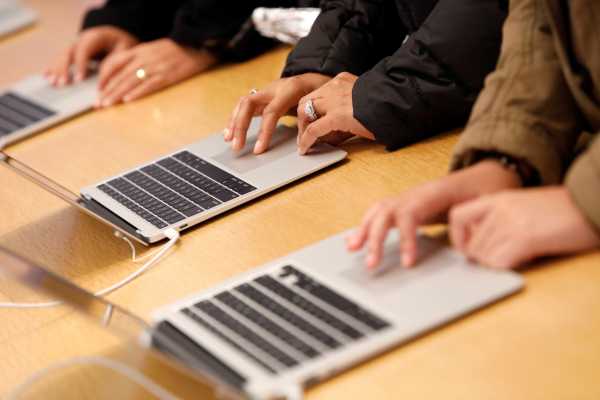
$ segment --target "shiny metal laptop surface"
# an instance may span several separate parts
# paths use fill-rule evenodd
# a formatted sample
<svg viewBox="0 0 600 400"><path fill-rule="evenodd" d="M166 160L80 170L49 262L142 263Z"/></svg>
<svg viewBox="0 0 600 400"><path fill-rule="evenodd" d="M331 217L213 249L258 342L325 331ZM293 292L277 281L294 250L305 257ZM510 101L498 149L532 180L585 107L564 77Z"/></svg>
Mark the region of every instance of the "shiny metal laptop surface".
<svg viewBox="0 0 600 400"><path fill-rule="evenodd" d="M45 129L75 116L92 108L97 95L97 77L93 76L83 82L59 88L52 87L42 75L34 75L20 81L5 89L0 91L0 150L10 144L26 138Z"/></svg>
<svg viewBox="0 0 600 400"><path fill-rule="evenodd" d="M297 128L279 125L273 137L273 143L269 151L260 155L253 154L252 149L255 142L260 124L260 118L255 118L251 125L246 146L241 152L235 153L224 140L221 133L214 134L164 157L81 189L82 198L97 202L137 229L139 234L151 243L164 239L166 229L184 230L299 179L319 171L344 159L347 155L346 151L324 144L317 145L309 155L304 156L298 155L296 142ZM152 172L146 172L148 167L155 168L162 173L169 174L181 183L180 176L171 174L169 169L160 164L167 161L194 173L199 172L176 158L183 153L209 163L223 173L251 186L252 190L238 194L233 198L190 215L181 214L175 222L171 222L167 219L159 221L159 226L153 224L139 214L153 210L147 208L136 213L105 191L114 193L122 184L141 191L156 204L169 206L160 196L146 190L143 185L129 176L135 175L149 185L160 186L161 190L177 197L188 203L200 207L201 205L175 191L171 186L164 185L153 178ZM220 182L204 177L216 185ZM136 199L129 197L124 202ZM178 212L177 208L173 207L171 211ZM192 189L202 189L200 186Z"/></svg>

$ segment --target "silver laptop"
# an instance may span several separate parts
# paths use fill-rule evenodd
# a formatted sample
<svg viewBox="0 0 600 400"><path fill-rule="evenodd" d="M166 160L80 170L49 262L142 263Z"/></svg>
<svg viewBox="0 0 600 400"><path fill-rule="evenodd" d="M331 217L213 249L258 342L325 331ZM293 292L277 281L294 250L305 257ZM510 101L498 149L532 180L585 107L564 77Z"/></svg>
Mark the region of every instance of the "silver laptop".
<svg viewBox="0 0 600 400"><path fill-rule="evenodd" d="M22 6L20 1L16 0L0 0L0 37L15 32L32 24L36 21L37 15L34 11L26 7Z"/></svg>
<svg viewBox="0 0 600 400"><path fill-rule="evenodd" d="M401 268L396 235L392 234L386 241L383 267L375 274L367 272L364 265L364 254L351 254L346 251L343 233L313 245L207 290L156 311L142 342L147 346L171 355L189 368L211 376L222 386L256 399L286 398L300 398L303 389L364 360L501 299L519 290L523 285L522 277L512 272L489 270L471 264L461 255L435 239L421 237L419 243L422 256L418 266L410 270ZM78 300L88 308L94 301L88 292L88 300Z"/></svg>
<svg viewBox="0 0 600 400"><path fill-rule="evenodd" d="M109 224L114 228L143 244L155 243L165 238L168 230L181 231L301 178L341 161L347 156L346 152L325 144L318 144L308 156L301 156L297 154L296 129L282 125L277 126L271 151L257 156L252 153L261 121L256 117L250 126L247 144L241 152L235 154L224 141L221 134L214 134L187 147L154 161L82 189L80 197L4 153L0 152L0 160L18 172L87 213Z"/></svg>
<svg viewBox="0 0 600 400"><path fill-rule="evenodd" d="M0 92L0 149L12 143L27 137L51 126L64 121L92 108L97 96L97 77L94 76L82 82L60 88L52 87L42 75L34 75L16 83L9 88Z"/></svg>

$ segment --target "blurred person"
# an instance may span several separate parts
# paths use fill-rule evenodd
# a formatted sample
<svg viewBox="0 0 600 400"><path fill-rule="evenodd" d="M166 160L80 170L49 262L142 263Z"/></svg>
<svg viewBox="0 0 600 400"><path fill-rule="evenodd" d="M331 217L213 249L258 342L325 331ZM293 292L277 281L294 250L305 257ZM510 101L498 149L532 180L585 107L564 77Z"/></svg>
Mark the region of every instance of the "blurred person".
<svg viewBox="0 0 600 400"><path fill-rule="evenodd" d="M319 0L250 0L242 2L232 2L213 0L176 0L170 1L108 0L104 5L91 10L85 15L81 32L75 40L45 72L46 79L56 86L62 86L83 80L87 77L91 60L101 59L99 67L99 96L96 106L106 107L122 102L129 102L184 80L211 67L220 62L245 60L255 56L272 47L275 42L259 35L248 22L253 10L257 7L291 7L316 5Z"/></svg>
<svg viewBox="0 0 600 400"><path fill-rule="evenodd" d="M302 39L288 57L281 79L240 99L225 130L225 140L232 143L234 151L245 146L246 132L252 116L263 116L262 126L253 151L258 154L267 150L278 119L285 114L298 114L299 153L305 154L316 141L338 144L354 136L373 140L394 150L464 124L486 76L495 67L500 50L501 28L507 12L507 1L497 0L325 0L320 3L322 11L308 36Z"/></svg>
<svg viewBox="0 0 600 400"><path fill-rule="evenodd" d="M367 247L367 265L374 269L381 260L383 240L393 226L399 230L403 265L413 266L418 258L416 232L421 225L447 221L451 243L467 257L487 266L499 268L517 268L539 257L571 254L600 247L600 98L600 3L593 0L568 1L554 0L511 0L509 18L504 27L504 37L498 69L487 78L485 87L477 101L467 127L455 149L449 175L377 204L367 212L360 228L348 238L348 248L353 251Z"/></svg>

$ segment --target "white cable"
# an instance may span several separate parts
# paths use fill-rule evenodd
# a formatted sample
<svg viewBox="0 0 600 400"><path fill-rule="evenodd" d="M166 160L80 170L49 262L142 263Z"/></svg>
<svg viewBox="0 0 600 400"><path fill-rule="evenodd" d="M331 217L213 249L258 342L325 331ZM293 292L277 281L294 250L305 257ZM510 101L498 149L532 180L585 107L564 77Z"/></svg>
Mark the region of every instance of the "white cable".
<svg viewBox="0 0 600 400"><path fill-rule="evenodd" d="M132 253L132 261L136 263L138 263L146 259L151 257L160 251L160 249L155 250L155 251L140 257L137 256L137 252L135 247L131 240L125 236L120 233L119 231L115 231L114 233L116 237L117 237L125 241L128 245L129 246Z"/></svg>
<svg viewBox="0 0 600 400"><path fill-rule="evenodd" d="M30 387L42 379L46 375L58 370L78 365L95 365L103 367L125 376L143 388L157 398L163 400L176 400L178 397L162 387L140 372L120 362L108 358L95 356L96 357L79 357L60 362L38 371L33 374L15 388L6 398L6 400L16 400L22 397Z"/></svg>
<svg viewBox="0 0 600 400"><path fill-rule="evenodd" d="M115 291L128 284L144 273L160 260L177 242L180 236L178 232L174 229L168 229L165 233L169 241L158 250L151 253L140 258L136 257L135 248L129 239L115 231L115 236L120 238L127 242L132 250L132 260L136 263L149 257L151 259L137 270L122 280L111 286L94 293L95 296L100 297L105 296ZM19 303L12 302L0 303L0 308L26 309L43 308L48 308L57 306L63 303L60 301L51 301L49 302Z"/></svg>

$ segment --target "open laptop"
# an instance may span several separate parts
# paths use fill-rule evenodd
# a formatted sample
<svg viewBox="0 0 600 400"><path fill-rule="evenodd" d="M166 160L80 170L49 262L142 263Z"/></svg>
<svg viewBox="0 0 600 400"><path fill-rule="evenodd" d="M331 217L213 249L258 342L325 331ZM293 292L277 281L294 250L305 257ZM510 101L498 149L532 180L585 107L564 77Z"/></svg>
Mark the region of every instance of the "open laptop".
<svg viewBox="0 0 600 400"><path fill-rule="evenodd" d="M318 144L308 156L301 156L297 154L296 129L283 125L276 127L271 150L261 155L253 155L252 149L256 140L261 119L255 118L250 126L246 147L240 152L235 154L224 141L221 134L212 135L164 157L82 189L79 197L63 187L4 153L0 152L0 161L66 201L143 244L155 243L165 238L169 230L181 231L301 178L341 161L347 156L346 152L326 144Z"/></svg>
<svg viewBox="0 0 600 400"><path fill-rule="evenodd" d="M20 1L16 0L0 0L0 37L12 33L28 26L35 22L37 18L37 14L32 10L26 7L22 6Z"/></svg>
<svg viewBox="0 0 600 400"><path fill-rule="evenodd" d="M484 269L471 264L461 255L437 240L425 237L420 238L421 261L417 267L409 270L400 267L397 237L394 233L387 238L383 266L376 275L365 271L363 254L350 254L345 250L344 234L339 234L173 304L157 310L141 343L170 355L199 374L207 374L222 386L256 399L266 399L288 397L300 398L303 389L364 360L496 301L519 290L523 284L522 278L513 272ZM85 296L63 296L59 298L78 302L80 309L89 310L92 304L110 304L85 291ZM54 281L59 278L44 271L39 273ZM29 280L36 283L42 280L30 273ZM5 264L0 253L0 272Z"/></svg>
<svg viewBox="0 0 600 400"><path fill-rule="evenodd" d="M70 85L62 87L53 87L42 75L35 75L13 84L10 88L0 91L0 150L8 145L75 116L92 108L97 96L97 77L93 76L80 83Z"/></svg>

